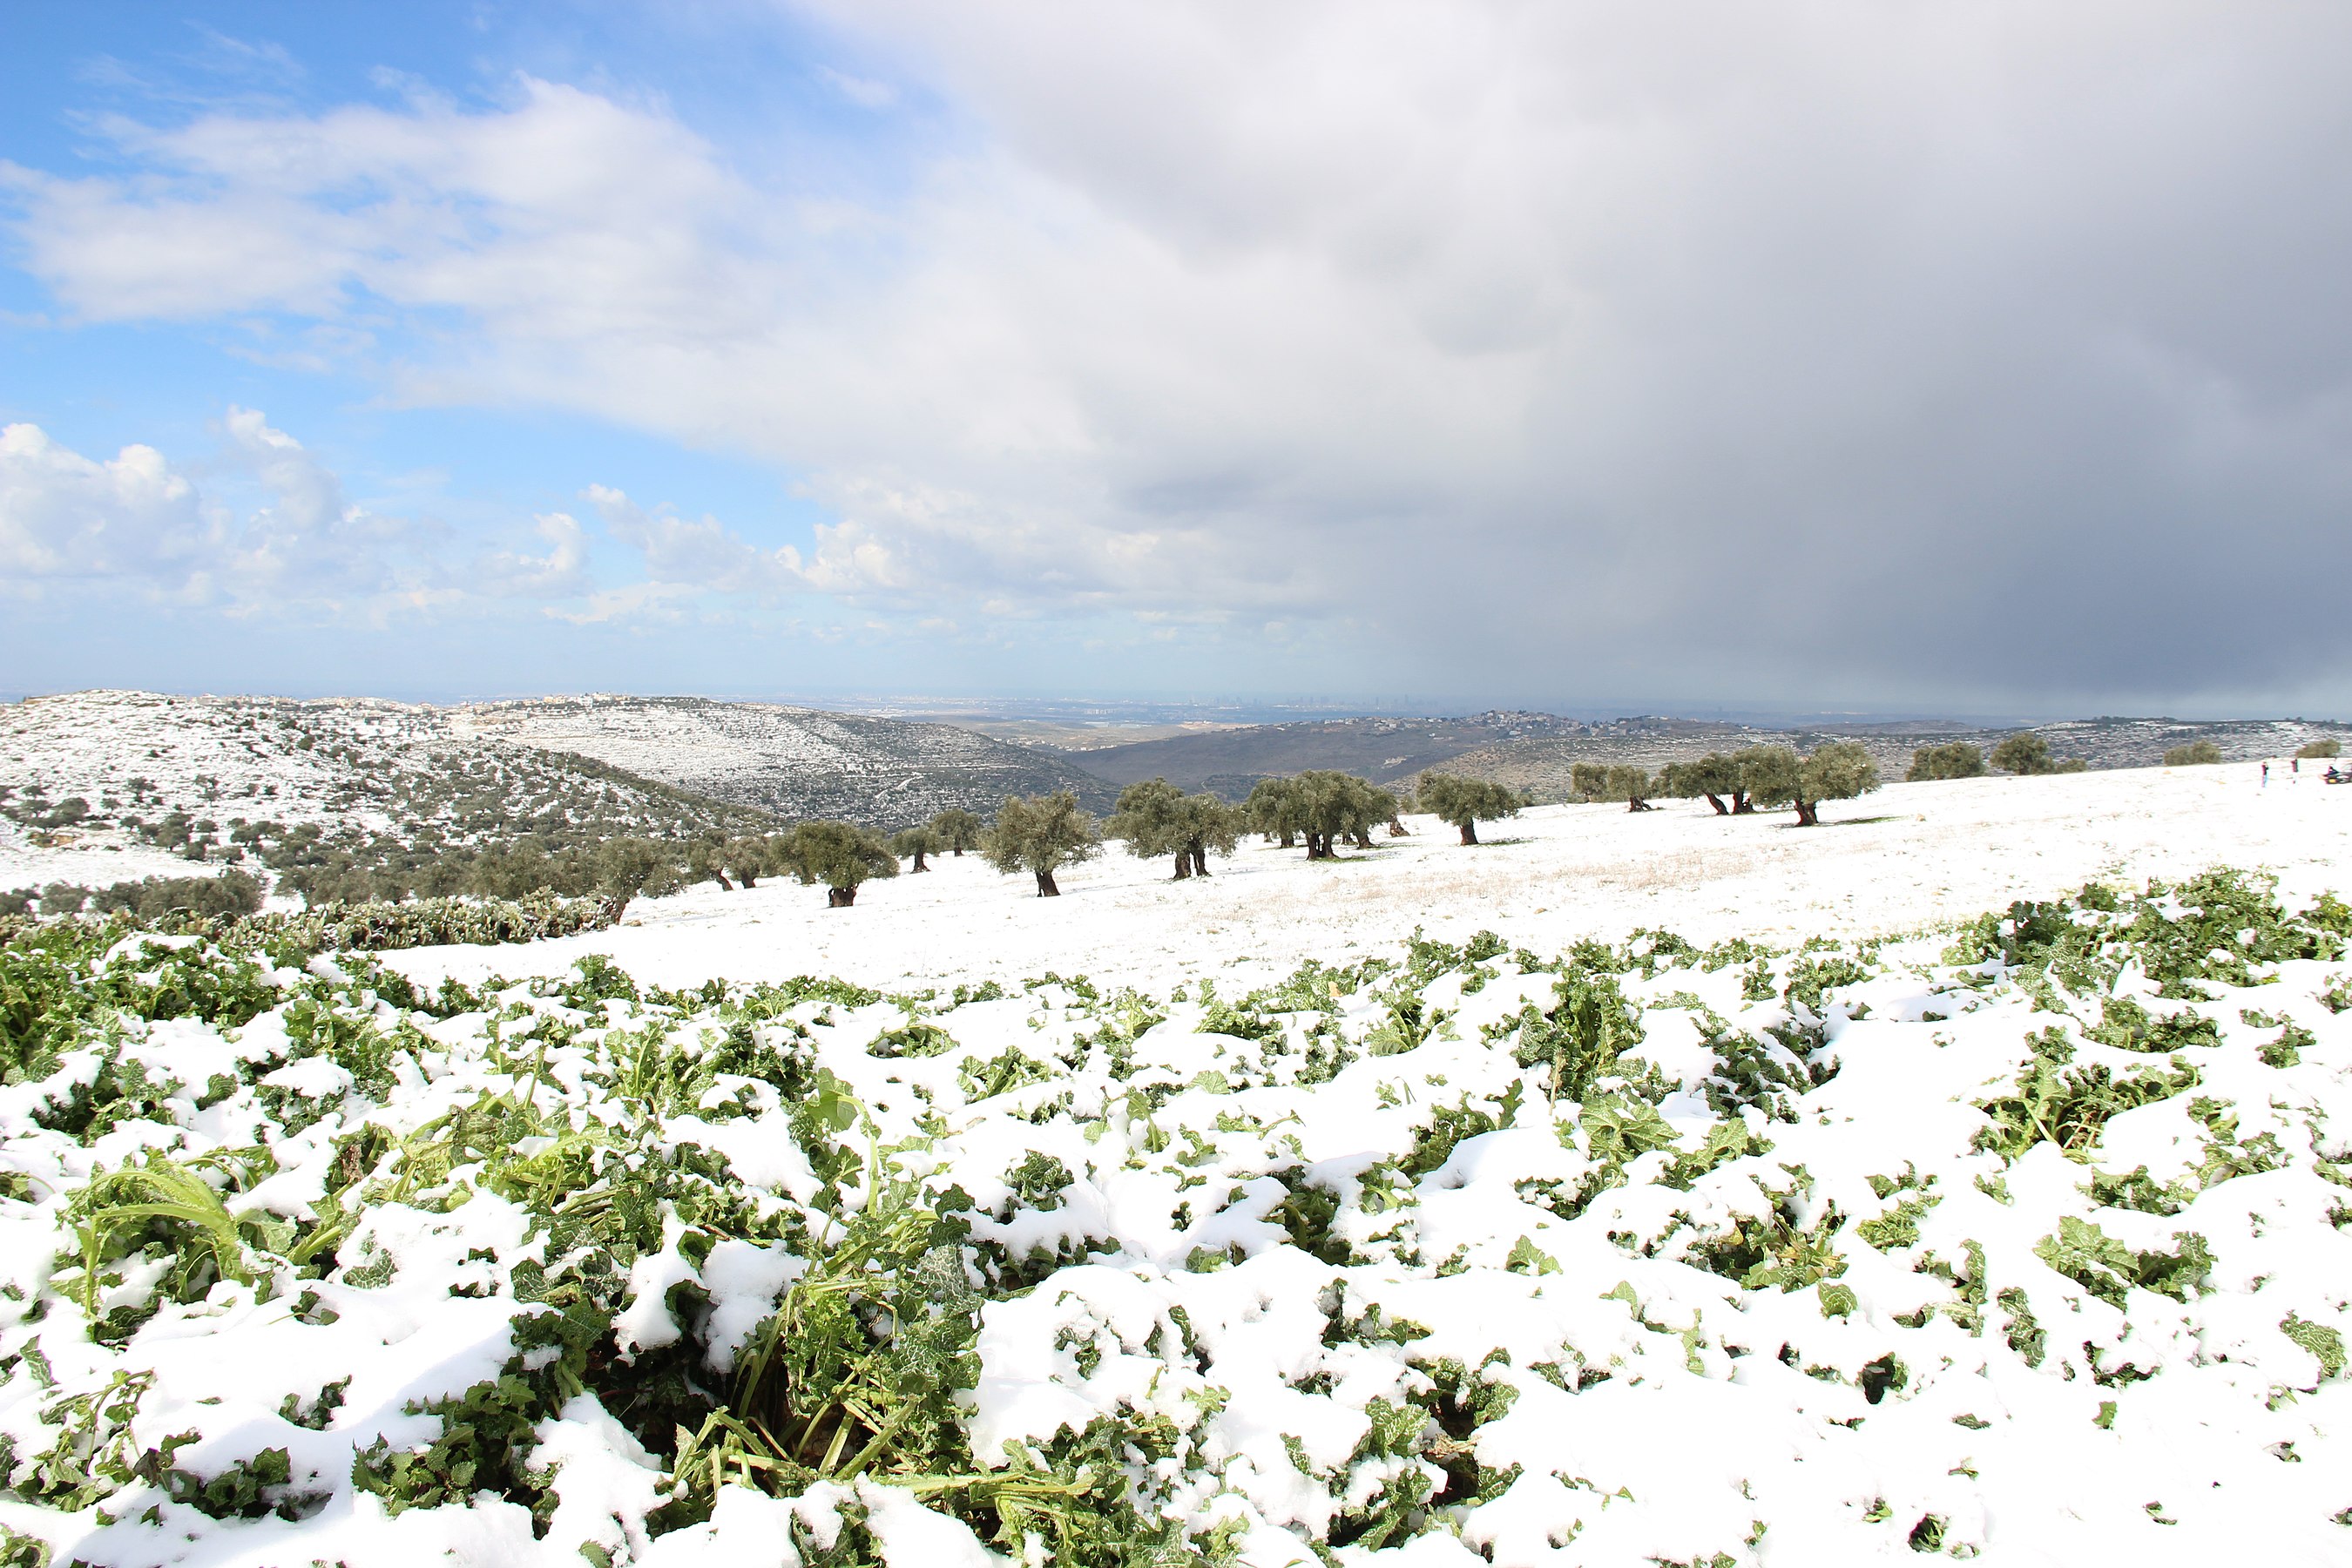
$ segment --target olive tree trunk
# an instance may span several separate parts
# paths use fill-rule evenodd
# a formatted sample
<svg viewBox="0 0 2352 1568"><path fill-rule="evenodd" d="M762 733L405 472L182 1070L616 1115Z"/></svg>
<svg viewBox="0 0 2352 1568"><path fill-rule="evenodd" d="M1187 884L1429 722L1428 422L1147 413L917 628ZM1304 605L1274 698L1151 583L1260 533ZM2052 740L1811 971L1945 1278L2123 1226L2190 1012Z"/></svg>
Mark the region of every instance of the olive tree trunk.
<svg viewBox="0 0 2352 1568"><path fill-rule="evenodd" d="M1196 839L1187 847L1193 875L1205 878L1210 875L1204 846Z"/></svg>
<svg viewBox="0 0 2352 1568"><path fill-rule="evenodd" d="M1052 870L1041 870L1034 873L1037 888L1037 896L1041 898L1059 896L1059 889Z"/></svg>
<svg viewBox="0 0 2352 1568"><path fill-rule="evenodd" d="M1172 879L1185 879L1192 875L1191 860L1189 848L1181 848L1174 853L1174 870Z"/></svg>
<svg viewBox="0 0 2352 1568"><path fill-rule="evenodd" d="M857 889L853 887L835 887L828 889L828 908L845 908L854 906Z"/></svg>
<svg viewBox="0 0 2352 1568"><path fill-rule="evenodd" d="M1476 846L1479 842L1476 832L1475 819L1465 819L1459 823L1460 841L1463 846Z"/></svg>
<svg viewBox="0 0 2352 1568"><path fill-rule="evenodd" d="M1707 802L1717 815L1730 815L1730 809L1717 793L1709 792L1703 792Z"/></svg>

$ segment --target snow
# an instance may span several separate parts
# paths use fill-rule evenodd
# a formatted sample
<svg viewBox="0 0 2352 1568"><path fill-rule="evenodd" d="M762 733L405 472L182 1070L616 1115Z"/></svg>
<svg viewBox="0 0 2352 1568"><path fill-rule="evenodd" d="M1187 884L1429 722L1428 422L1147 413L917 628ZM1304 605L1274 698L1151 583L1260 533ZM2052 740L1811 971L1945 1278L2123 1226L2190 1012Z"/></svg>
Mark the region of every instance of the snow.
<svg viewBox="0 0 2352 1568"><path fill-rule="evenodd" d="M417 981L561 974L591 952L667 985L828 974L900 993L1005 981L1013 995L926 1012L954 1043L932 1058L874 1055L899 1005L798 1006L790 1020L822 1064L985 1209L974 1242L1073 1259L982 1310L968 1430L981 1466L1104 1419L1160 1419L1182 1434L1183 1459L1146 1466L1167 1518L1229 1521L1244 1563L1307 1563L1332 1524L1416 1476L1444 1486L1429 1433L1401 1453L1376 1441L1384 1415L1451 1377L1487 1412L1458 1443L1498 1482L1420 1536L1336 1550L1351 1568L1656 1562L1907 1563L1930 1520L1943 1549L2004 1563L2344 1561L2352 1386L2282 1329L2291 1318L2352 1333L2352 1241L2343 1231L2352 1018L2318 1000L2348 966L2308 960L2183 1004L2127 973L2113 994L2211 1020L2220 1044L2192 1049L2199 1086L2115 1117L2087 1165L2042 1142L2012 1162L1977 1146L1983 1111L2031 1059L2030 1036L2060 1028L2083 1064L2154 1071L2167 1060L2090 1040L2103 998L2043 994L1942 963L1936 929L2022 898L2229 866L2275 869L2290 909L2346 878L2352 794L2232 767L1892 786L1799 831L1784 816L1565 806L1528 812L1472 849L1435 825L1334 866L1253 844L1203 881L1165 883L1161 862L1111 858L1066 872L1055 901L969 858L866 888L845 911L793 883L646 901L623 929L530 946L391 954ZM515 1357L518 1266L547 1261L526 1211L457 1169L435 1191L367 1207L328 1279L236 1284L161 1310L118 1347L91 1342L72 1287L53 1284L73 1186L150 1145L197 1155L268 1142L279 1173L233 1199L240 1213L299 1214L320 1199L336 1138L370 1121L400 1136L520 1081L508 1050L529 1019L474 1012L424 1026L436 1052L384 1106L365 1104L351 1072L315 1054L269 1068L257 1083L323 1118L289 1132L253 1090L200 1111L189 1097L86 1148L34 1122L43 1086L16 1085L0 1112L0 1164L34 1177L34 1201L0 1203L0 1424L23 1458L54 1440L49 1386L100 1388L117 1372L150 1380L139 1435L199 1434L173 1462L209 1476L277 1447L320 1504L307 1518L214 1521L148 1487L76 1515L0 1499L0 1523L95 1564L476 1562L795 1564L856 1519L888 1568L977 1568L1014 1560L883 1477L782 1500L724 1486L708 1522L654 1536L662 1463L587 1392L533 1431L559 1501L545 1527L498 1497L393 1514L349 1481L354 1452L431 1441L441 1418L422 1408L498 1377ZM1692 1000L1744 1030L1794 1019L1790 1005L1744 998L1737 968L1628 975L1675 1142L1622 1165L1623 1184L1559 1202L1608 1167L1586 1106L1547 1103L1541 1074L1512 1062L1508 1021L1553 985L1505 956L1428 985L1429 1037L1307 1083L1246 1037L1204 1030L1203 979L1228 999L1314 960L1394 957L1413 930L1457 941L1482 927L1539 954L1663 926L1695 941L1894 938L1874 974L1826 998L1818 1023L1837 1075L1794 1098L1793 1120L1738 1119L1772 1146L1669 1182L1718 1121L1698 1089L1714 1066ZM626 1359L694 1336L719 1373L805 1265L778 1249L730 1239L699 1251L666 1210L660 1245L635 1260L610 1351ZM809 1205L818 1182L771 1085L725 1079L653 1130L648 1149L714 1151L759 1204ZM2145 1252L2202 1237L2214 1263L2187 1300L2131 1285L2116 1306L2043 1256L2067 1219ZM1786 1292L1702 1267L1704 1249L1779 1214L1832 1238L1844 1271ZM228 1036L184 1019L131 1030L122 1049L191 1083L226 1063L278 1063L289 1040L281 1007ZM500 1004L590 1031L551 1055L531 1090L586 1113L591 1049L638 1025L629 1004L592 1013L508 992ZM2210 1183L2172 1215L2096 1202L2092 1175L2180 1179L2214 1158L2225 1118L2236 1149L2269 1137L2279 1163ZM1122 1077L1074 1043L1099 1025L1047 971L1166 1003ZM1417 1178L1399 1166L1437 1106L1499 1107L1511 1095L1516 1123L1468 1137ZM1346 1264L1295 1246L1278 1209L1295 1190L1328 1194ZM975 1094L968 1070L1010 1050L1061 1068L1002 1095ZM1059 1159L1070 1178L1050 1207L1013 1204L1012 1173L1035 1153ZM1915 1203L1917 1240L1880 1247L1857 1228ZM317 1428L285 1415L344 1378L341 1405ZM1333 1016L1360 1042L1381 1011L1358 994ZM2287 1023L2312 1038L2288 1067L2261 1055Z"/></svg>
<svg viewBox="0 0 2352 1568"><path fill-rule="evenodd" d="M1825 805L1820 827L1797 829L1787 811L1727 817L1680 801L1641 815L1607 805L1542 806L1481 827L1482 846L1465 848L1450 827L1416 816L1404 840L1375 831L1373 853L1328 864L1251 840L1205 880L1171 881L1163 860L1138 861L1118 851L1058 873L1061 899L1035 900L1027 877L1002 878L975 857L936 857L926 874L866 883L850 910L825 909L823 891L776 879L729 893L710 885L634 904L625 927L517 948L436 950L395 955L395 965L417 980L562 973L583 953L607 953L639 978L671 985L832 974L886 990L1078 973L1157 992L1207 975L1227 994L1287 973L1310 956L1332 963L1393 943L1416 927L1450 941L1489 928L1538 952L1662 926L1702 944L1736 936L1791 946L1816 933L1856 936L1912 931L2105 879L2136 882L2225 865L2279 870L2290 894L2352 885L2352 787L2329 788L2309 774L2261 787L2255 763L1887 785L1862 800Z"/></svg>

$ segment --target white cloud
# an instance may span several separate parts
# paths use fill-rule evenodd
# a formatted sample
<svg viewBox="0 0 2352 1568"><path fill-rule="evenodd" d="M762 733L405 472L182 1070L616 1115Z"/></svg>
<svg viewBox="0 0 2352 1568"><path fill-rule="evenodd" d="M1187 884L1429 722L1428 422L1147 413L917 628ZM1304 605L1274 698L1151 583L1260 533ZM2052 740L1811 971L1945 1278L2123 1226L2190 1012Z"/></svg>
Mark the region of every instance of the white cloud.
<svg viewBox="0 0 2352 1568"><path fill-rule="evenodd" d="M609 535L642 554L648 579L656 584L729 594L778 594L809 587L799 552L789 545L763 552L709 516L692 522L660 510L650 514L618 489L593 484L583 493L600 513Z"/></svg>
<svg viewBox="0 0 2352 1568"><path fill-rule="evenodd" d="M819 75L845 99L858 107L873 110L881 110L894 106L898 100L898 92L887 83L846 74L830 67L819 67Z"/></svg>
<svg viewBox="0 0 2352 1568"><path fill-rule="evenodd" d="M127 593L249 616L353 610L372 619L457 613L501 598L578 598L591 590L585 537L577 521L559 512L534 520L544 554L490 549L459 570L447 531L373 512L347 498L341 478L261 412L231 405L221 423L222 447L206 462L213 495L152 446L129 445L114 459L91 459L63 446L37 426L18 423L0 430L0 578L21 598L63 592ZM243 482L256 501L241 513L225 497Z"/></svg>
<svg viewBox="0 0 2352 1568"><path fill-rule="evenodd" d="M583 527L572 515L558 512L534 518L534 531L550 546L543 556L502 551L491 553L478 563L475 579L483 591L504 596L567 599L588 594L593 587L587 570L589 552Z"/></svg>
<svg viewBox="0 0 2352 1568"><path fill-rule="evenodd" d="M14 424L0 429L0 577L25 579L129 578L164 587L183 586L198 572L218 539L215 523L207 518L195 488L151 446L129 445L113 459L92 460L58 444L36 425Z"/></svg>
<svg viewBox="0 0 2352 1568"><path fill-rule="evenodd" d="M2352 105L2336 79L2352 18L2192 4L1906 7L1556 7L1385 0L1263 6L988 7L885 0L817 9L894 79L946 100L978 133L866 204L754 183L664 111L527 79L506 103L214 115L173 132L116 127L137 179L8 171L28 266L85 320L278 311L355 328L358 310L430 313L436 331L404 344L392 393L411 401L557 406L793 467L836 517L807 552L757 548L721 524L626 507L605 523L669 586L753 595L818 592L1044 615L1233 612L1236 625L1358 626L1361 660L1490 687L1499 668L1557 686L1766 691L1799 680L1973 689L2267 679L2318 657L2257 634L2259 620L2322 615L2352 555L2338 521L2352 498L2352 322L2339 281L2352 263Z"/></svg>

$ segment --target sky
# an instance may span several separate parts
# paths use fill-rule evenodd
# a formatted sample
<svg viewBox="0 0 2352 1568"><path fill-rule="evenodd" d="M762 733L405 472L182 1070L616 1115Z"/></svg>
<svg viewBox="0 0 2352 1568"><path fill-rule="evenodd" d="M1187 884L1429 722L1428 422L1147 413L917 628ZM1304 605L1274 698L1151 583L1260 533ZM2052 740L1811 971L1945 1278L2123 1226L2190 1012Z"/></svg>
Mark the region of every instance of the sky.
<svg viewBox="0 0 2352 1568"><path fill-rule="evenodd" d="M1591 3L866 0L75 5L25 0L0 65L0 693L111 686L447 699L558 691L1296 700L1446 709L1770 706L1906 713L2352 714L2352 9L2318 3Z"/></svg>

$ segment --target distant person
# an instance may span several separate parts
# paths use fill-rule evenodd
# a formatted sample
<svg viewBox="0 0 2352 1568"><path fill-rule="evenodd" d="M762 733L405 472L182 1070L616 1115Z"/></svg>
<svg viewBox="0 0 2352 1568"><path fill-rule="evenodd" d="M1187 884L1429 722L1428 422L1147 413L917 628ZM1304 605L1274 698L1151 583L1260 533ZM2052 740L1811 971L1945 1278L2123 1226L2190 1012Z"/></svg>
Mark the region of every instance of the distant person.
<svg viewBox="0 0 2352 1568"><path fill-rule="evenodd" d="M2266 761L2262 763L2261 773L2261 786L2266 788L2270 769L2270 763Z"/></svg>

